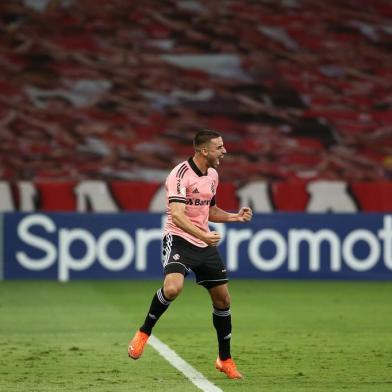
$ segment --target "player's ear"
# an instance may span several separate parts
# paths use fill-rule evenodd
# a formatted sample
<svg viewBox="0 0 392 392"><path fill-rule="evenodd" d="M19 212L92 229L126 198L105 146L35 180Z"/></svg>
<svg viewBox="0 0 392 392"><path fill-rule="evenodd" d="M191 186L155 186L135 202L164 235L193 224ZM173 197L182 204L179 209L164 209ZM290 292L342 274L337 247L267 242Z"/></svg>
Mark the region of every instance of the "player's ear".
<svg viewBox="0 0 392 392"><path fill-rule="evenodd" d="M201 147L201 153L205 156L209 155L208 154L208 150L207 147Z"/></svg>

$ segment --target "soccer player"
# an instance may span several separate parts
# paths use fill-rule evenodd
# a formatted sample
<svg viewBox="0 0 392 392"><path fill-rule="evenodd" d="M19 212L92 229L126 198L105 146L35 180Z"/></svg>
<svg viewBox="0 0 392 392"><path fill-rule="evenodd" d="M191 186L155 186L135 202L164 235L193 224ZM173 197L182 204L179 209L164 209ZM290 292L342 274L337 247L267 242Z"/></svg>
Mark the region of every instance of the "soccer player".
<svg viewBox="0 0 392 392"><path fill-rule="evenodd" d="M218 184L217 169L226 152L221 134L210 130L203 130L194 135L194 156L176 166L168 176L165 184L167 197L167 222L164 229L163 246L163 260L164 278L163 287L158 290L154 296L143 324L129 343L128 356L136 360L140 357L155 324L182 290L185 276L192 270L195 274L197 283L205 287L209 292L213 307L213 324L217 333L219 353L214 366L233 380L242 378L231 356L230 345L232 326L231 322L230 299L226 269L216 248L220 240L220 233L209 230L208 222L249 222L252 217L252 210L248 207L243 207L236 213L226 212L217 206L215 197Z"/></svg>

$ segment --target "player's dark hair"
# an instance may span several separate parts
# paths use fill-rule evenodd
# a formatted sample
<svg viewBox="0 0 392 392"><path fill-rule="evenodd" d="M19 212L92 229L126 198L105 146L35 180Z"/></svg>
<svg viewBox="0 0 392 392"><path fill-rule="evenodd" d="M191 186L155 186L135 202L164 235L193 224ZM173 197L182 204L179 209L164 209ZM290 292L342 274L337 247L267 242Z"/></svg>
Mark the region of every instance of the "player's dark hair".
<svg viewBox="0 0 392 392"><path fill-rule="evenodd" d="M222 136L217 132L212 130L202 130L198 132L197 133L194 138L193 144L195 148L196 149L204 145L212 139L218 138Z"/></svg>

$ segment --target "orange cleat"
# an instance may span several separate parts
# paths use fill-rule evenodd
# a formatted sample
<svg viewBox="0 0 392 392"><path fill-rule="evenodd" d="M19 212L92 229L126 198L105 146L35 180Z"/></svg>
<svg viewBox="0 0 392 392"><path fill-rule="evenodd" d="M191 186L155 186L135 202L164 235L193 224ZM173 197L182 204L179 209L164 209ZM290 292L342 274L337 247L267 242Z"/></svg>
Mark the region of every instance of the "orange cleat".
<svg viewBox="0 0 392 392"><path fill-rule="evenodd" d="M236 366L232 358L229 358L225 360L222 360L218 357L215 363L215 366L220 372L224 372L226 374L228 378L233 379L242 379L243 377L239 371L238 371Z"/></svg>
<svg viewBox="0 0 392 392"><path fill-rule="evenodd" d="M128 356L133 359L135 360L141 357L142 354L145 346L149 337L149 335L145 333L138 330L133 338L129 343L128 350Z"/></svg>

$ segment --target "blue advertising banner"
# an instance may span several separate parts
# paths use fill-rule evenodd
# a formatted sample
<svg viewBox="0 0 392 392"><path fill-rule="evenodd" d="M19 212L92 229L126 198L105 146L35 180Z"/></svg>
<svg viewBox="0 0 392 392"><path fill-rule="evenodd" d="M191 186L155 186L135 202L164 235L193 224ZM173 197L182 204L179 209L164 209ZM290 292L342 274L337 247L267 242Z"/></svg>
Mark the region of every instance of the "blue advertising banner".
<svg viewBox="0 0 392 392"><path fill-rule="evenodd" d="M382 214L313 214L275 213L271 214L256 214L250 224L211 224L211 228L220 232L222 237L219 249L230 277L262 279L359 279L392 280L392 215ZM161 255L161 238L165 215L146 213L97 214L58 213L46 214L34 213L30 214L12 213L3 215L3 255L3 279L53 279L64 281L79 279L129 279L162 278Z"/></svg>
<svg viewBox="0 0 392 392"><path fill-rule="evenodd" d="M122 214L73 214L68 213L38 214L5 214L4 279L57 279L61 281L67 281L73 279L93 279L162 278L161 258L162 215L138 213Z"/></svg>

